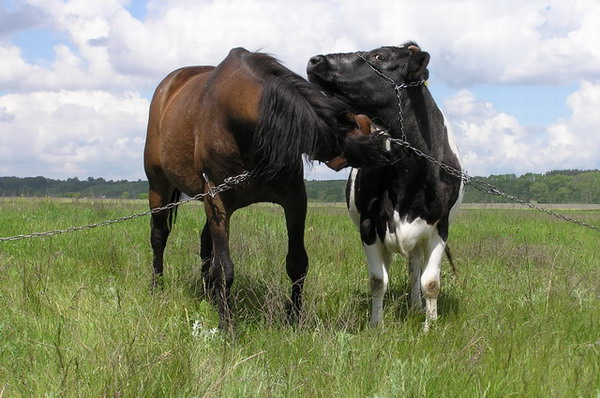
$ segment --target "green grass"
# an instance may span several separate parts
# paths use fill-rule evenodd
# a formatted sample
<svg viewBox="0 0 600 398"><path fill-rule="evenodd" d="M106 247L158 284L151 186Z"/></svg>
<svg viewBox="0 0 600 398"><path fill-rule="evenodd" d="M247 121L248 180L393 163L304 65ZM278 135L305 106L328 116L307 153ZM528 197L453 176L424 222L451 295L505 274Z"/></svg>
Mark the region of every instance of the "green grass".
<svg viewBox="0 0 600 398"><path fill-rule="evenodd" d="M298 326L286 325L284 303L290 288L284 265L286 244L284 219L280 208L261 204L235 213L232 223L231 247L236 266L235 297L235 337L227 338L210 332L218 323L217 311L202 298L198 259L198 236L204 217L201 206L192 203L182 207L166 252L165 287L161 292L150 293L149 218L143 218L116 225L47 238L0 243L0 397L448 397L597 397L600 393L600 250L598 233L527 210L463 210L451 230L450 242L459 274L453 277L445 263L439 307L440 319L427 335L422 332L423 315L407 312L407 272L404 260L397 256L390 270L390 290L386 296L385 328L372 330L368 327L369 299L367 273L358 234L342 206L312 205L308 213L306 239L311 264L305 291L305 315ZM145 210L144 202L71 201L4 199L0 201L0 237L86 224ZM582 211L569 214L600 226L600 212Z"/></svg>

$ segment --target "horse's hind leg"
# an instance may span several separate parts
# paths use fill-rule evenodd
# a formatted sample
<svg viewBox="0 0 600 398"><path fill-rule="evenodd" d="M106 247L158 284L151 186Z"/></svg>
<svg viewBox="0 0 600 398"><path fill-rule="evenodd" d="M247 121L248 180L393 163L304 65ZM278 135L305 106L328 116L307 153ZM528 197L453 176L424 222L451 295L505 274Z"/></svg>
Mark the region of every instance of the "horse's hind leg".
<svg viewBox="0 0 600 398"><path fill-rule="evenodd" d="M207 220L203 228L200 239L200 249L201 269L202 277L203 277L205 292L207 288L206 281L208 276L208 272L210 268L212 257L212 253L213 251L211 234L210 229L209 220Z"/></svg>
<svg viewBox="0 0 600 398"><path fill-rule="evenodd" d="M229 250L229 215L219 197L213 198L205 198L205 210L207 219L207 223L203 231L202 236L203 243L212 243L212 251L205 248L201 248L201 256L207 255L212 252L211 260L208 261L208 265L203 264L203 277L207 292L216 302L218 308L220 320L219 327L223 330L230 329L232 325L232 317L230 303L230 289L234 279L234 269Z"/></svg>
<svg viewBox="0 0 600 398"><path fill-rule="evenodd" d="M152 214L151 219L151 235L150 239L153 252L153 264L152 285L153 289L162 283L163 267L163 259L164 251L170 231L169 220L169 211L163 211ZM162 207L169 203L173 190L157 190L151 188L149 192L149 203L151 209Z"/></svg>
<svg viewBox="0 0 600 398"><path fill-rule="evenodd" d="M288 237L288 252L286 258L286 267L287 273L292 283L290 305L288 308L288 319L293 322L298 320L302 310L302 294L304 281L307 273L308 265L308 257L305 249L304 240L305 221L307 210L307 200L306 193L303 182L293 194L289 195L286 201L281 205L284 207Z"/></svg>

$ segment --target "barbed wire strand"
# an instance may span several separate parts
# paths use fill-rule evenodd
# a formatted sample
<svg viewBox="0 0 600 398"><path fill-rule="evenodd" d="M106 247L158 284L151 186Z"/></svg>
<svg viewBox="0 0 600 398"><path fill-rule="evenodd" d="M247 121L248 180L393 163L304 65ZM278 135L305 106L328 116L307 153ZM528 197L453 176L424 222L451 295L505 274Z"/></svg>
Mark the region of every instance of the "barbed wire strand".
<svg viewBox="0 0 600 398"><path fill-rule="evenodd" d="M142 212L103 221L97 223L41 232L4 237L0 237L0 242L15 241L27 239L48 237L60 234L97 228L123 222L169 210L192 201L202 200L206 196L214 197L247 181L254 175L250 171L245 171L239 175L228 178L221 184L214 187L210 187L208 192L199 194L167 205ZM407 141L387 136L391 143L404 147L419 156L438 166L447 173L462 180L466 184L486 194L502 197L511 201L557 218L595 231L600 233L600 227L582 221L542 207L501 191L493 185L478 178L469 175L463 171L445 164L411 145Z"/></svg>
<svg viewBox="0 0 600 398"><path fill-rule="evenodd" d="M208 192L199 194L188 198L159 207L142 212L130 215L102 221L97 223L47 231L28 234L24 234L6 237L0 237L0 242L15 241L27 239L48 237L60 234L85 230L101 227L123 222L172 209L188 202L201 200L207 196L215 197L219 194L246 182L253 177L253 172L245 171L237 176L226 178L223 183L214 187L209 187Z"/></svg>
<svg viewBox="0 0 600 398"><path fill-rule="evenodd" d="M391 142L401 146L411 151L420 157L424 158L430 162L435 164L447 173L461 179L464 183L472 186L476 189L486 194L502 197L511 201L560 219L600 232L600 227L593 225L545 208L501 191L493 185L487 182L467 174L461 170L455 168L441 162L429 155L411 145L407 141L400 139L388 137Z"/></svg>
<svg viewBox="0 0 600 398"><path fill-rule="evenodd" d="M382 131L378 134L384 135L392 143L402 147L438 166L447 173L460 179L466 184L470 184L476 189L486 194L502 197L511 201L557 218L595 231L600 233L600 227L582 221L542 207L501 191L491 184L471 176L460 170L441 162L430 155L413 146L407 141L401 124L402 139L391 137L387 131ZM6 237L0 237L0 242L13 241L26 239L47 237L65 233L91 229L123 222L172 209L180 205L193 201L201 200L206 196L214 197L220 193L233 188L247 181L256 174L249 171L245 171L239 175L225 179L222 184L212 187L205 176L209 188L208 192L199 194L167 205L142 212L109 220L102 221L98 223L60 229L37 233L25 234ZM367 62L374 71L394 85L398 101L400 119L402 123L401 90L411 87L426 86L426 82L422 81L399 85L387 76L380 72ZM359 57L366 61L360 54Z"/></svg>

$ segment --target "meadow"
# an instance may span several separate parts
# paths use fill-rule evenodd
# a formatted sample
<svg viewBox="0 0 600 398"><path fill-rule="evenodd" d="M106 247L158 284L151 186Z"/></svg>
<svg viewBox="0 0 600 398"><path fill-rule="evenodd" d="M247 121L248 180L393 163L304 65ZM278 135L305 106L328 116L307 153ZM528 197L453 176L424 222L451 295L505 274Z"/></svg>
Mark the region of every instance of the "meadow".
<svg viewBox="0 0 600 398"><path fill-rule="evenodd" d="M391 267L383 328L372 329L368 326L369 298L367 271L358 235L343 206L310 204L305 237L311 265L305 287L305 313L298 326L285 323L285 303L290 287L284 264L286 244L284 218L279 207L260 204L234 213L231 244L237 276L233 287L235 334L227 337L216 331L218 313L204 298L199 271L198 242L205 215L200 205L195 203L182 206L166 252L164 289L150 293L151 259L148 217L102 228L16 242L0 242L0 397L600 397L600 234L528 209L463 209L451 228L449 241L459 273L454 276L444 262L438 321L429 333L422 333L423 314L407 311L407 268L404 259L396 257ZM143 201L77 201L0 199L0 237L86 224L146 210ZM600 211L564 211L571 216L600 226Z"/></svg>

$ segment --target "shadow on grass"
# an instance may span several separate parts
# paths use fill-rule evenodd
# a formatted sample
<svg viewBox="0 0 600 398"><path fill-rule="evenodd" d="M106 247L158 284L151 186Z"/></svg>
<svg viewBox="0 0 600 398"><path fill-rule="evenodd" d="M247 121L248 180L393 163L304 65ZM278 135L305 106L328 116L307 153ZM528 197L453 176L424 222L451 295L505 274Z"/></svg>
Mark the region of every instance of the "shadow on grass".
<svg viewBox="0 0 600 398"><path fill-rule="evenodd" d="M267 273L263 275L242 270L238 271L231 291L231 302L234 320L234 324L271 327L277 327L294 325L310 327L316 325L336 327L343 329L361 329L369 326L369 316L371 309L371 296L368 286L360 290L347 291L348 296L343 299L344 292L335 291L333 286L329 292L324 292L322 297L308 297L310 289L305 289L303 314L298 324L290 324L286 311L291 290L291 283L287 277L281 277L281 272L286 273L279 268L279 272ZM384 299L384 314L392 314L393 322L403 323L416 320L420 322L424 321L424 311L415 311L410 308L409 297L409 288L407 279L391 282ZM450 320L460 312L460 299L450 287L442 290L438 299L438 315ZM200 269L197 265L187 279L187 290L189 295L197 300L210 302L216 312L216 307L205 294ZM277 267L285 268L283 264L268 265L277 271ZM321 300L329 300L329 304L323 304Z"/></svg>
<svg viewBox="0 0 600 398"><path fill-rule="evenodd" d="M231 302L234 324L245 324L282 325L287 323L286 307L289 302L289 296L291 289L291 284L289 280L282 281L272 278L263 278L258 275L237 272L231 291ZM205 291L200 269L197 265L188 277L186 289L189 295L197 300L209 302L217 312L215 304Z"/></svg>
<svg viewBox="0 0 600 398"><path fill-rule="evenodd" d="M389 312L393 313L393 320L399 322L405 322L410 319L414 318L418 318L424 321L425 317L424 311L417 311L410 308L409 292L410 292L408 281L404 280L399 283L390 283L384 299L384 314ZM442 289L438 298L438 315L442 317L450 319L458 314L460 310L460 301L453 292ZM353 294L361 313L371 313L371 295L367 286L363 291L354 290Z"/></svg>

